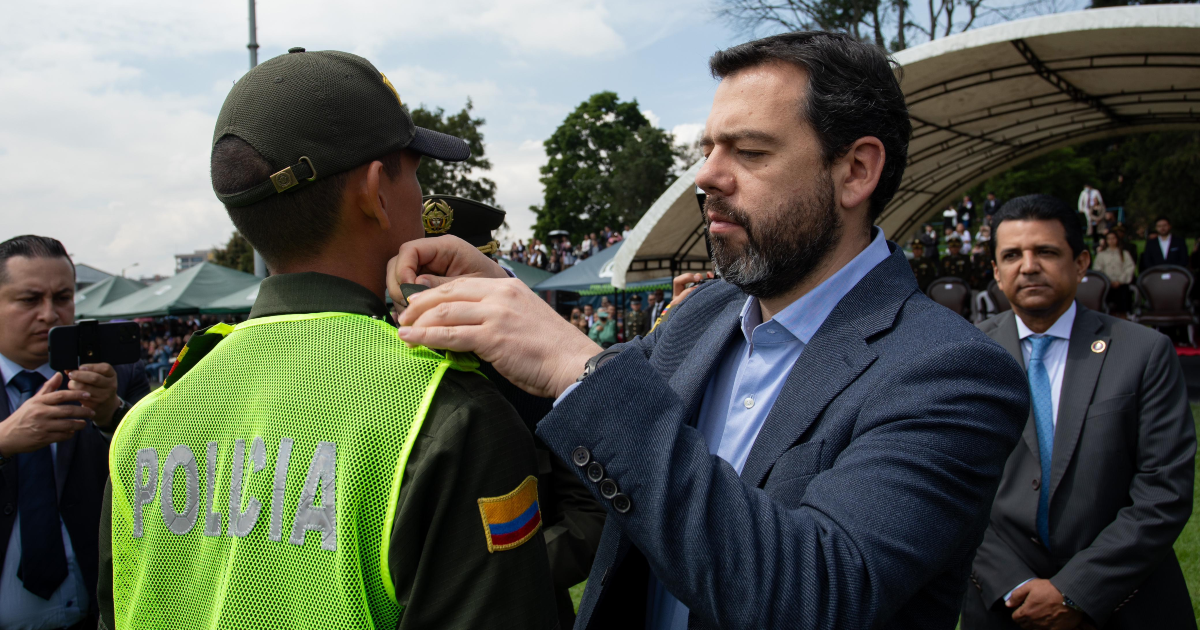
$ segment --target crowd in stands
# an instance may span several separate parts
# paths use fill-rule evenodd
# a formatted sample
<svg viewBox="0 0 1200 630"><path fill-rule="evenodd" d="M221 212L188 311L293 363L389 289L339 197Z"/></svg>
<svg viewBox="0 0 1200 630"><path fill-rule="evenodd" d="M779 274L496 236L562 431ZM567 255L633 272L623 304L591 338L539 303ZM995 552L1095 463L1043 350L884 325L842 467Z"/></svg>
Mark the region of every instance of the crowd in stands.
<svg viewBox="0 0 1200 630"><path fill-rule="evenodd" d="M152 383L161 383L177 358L179 353L195 332L222 321L227 322L237 319L244 319L244 316L230 316L194 315L183 317L167 317L141 321L141 358L144 363L147 376Z"/></svg>
<svg viewBox="0 0 1200 630"><path fill-rule="evenodd" d="M549 243L543 243L540 239L534 238L526 242L518 240L511 245L506 255L509 260L545 270L551 273L558 273L622 241L629 232L630 228L627 224L623 231L612 230L609 226L605 226L599 233L594 232L586 235L580 243L574 245L566 234L552 235Z"/></svg>
<svg viewBox="0 0 1200 630"><path fill-rule="evenodd" d="M1170 220L1161 216L1149 227L1133 228L1120 221L1117 212L1106 207L1098 190L1087 185L1079 197L1079 219L1089 240L1088 245L1092 255L1092 268L1108 277L1109 287L1106 299L1110 314L1124 318L1134 311L1138 296L1135 288L1139 274L1157 266L1172 265L1186 268L1195 276L1200 275L1200 239L1190 252L1185 238L1173 232ZM944 210L940 234L933 223L925 223L910 243L910 263L921 290L927 292L935 279L958 278L976 295L987 290L993 281L992 261L993 257L991 227L993 215L1003 203L989 192L979 214L969 195ZM1200 298L1200 288L1193 282L1191 299ZM1132 239L1145 239L1141 255Z"/></svg>
<svg viewBox="0 0 1200 630"><path fill-rule="evenodd" d="M661 314L665 305L664 291L660 289L647 294L647 302L644 308L640 296L630 295L628 309L618 309L607 296L603 297L598 308L589 304L573 308L569 317L570 322L604 348L647 334Z"/></svg>

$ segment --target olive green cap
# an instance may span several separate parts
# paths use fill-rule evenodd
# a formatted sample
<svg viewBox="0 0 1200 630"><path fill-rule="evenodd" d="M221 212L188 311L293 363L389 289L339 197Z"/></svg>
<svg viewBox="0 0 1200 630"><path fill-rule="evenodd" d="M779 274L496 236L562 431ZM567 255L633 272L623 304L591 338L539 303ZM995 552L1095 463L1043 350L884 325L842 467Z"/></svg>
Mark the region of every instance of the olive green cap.
<svg viewBox="0 0 1200 630"><path fill-rule="evenodd" d="M247 142L277 171L268 179L248 189L230 194L215 193L227 207L244 207L280 193L298 189L317 179L341 173L404 148L444 161L463 161L471 155L468 144L459 138L415 126L393 85L369 61L356 55L337 51L307 52L299 46L250 70L234 86L221 107L212 141L214 149L220 139L231 134Z"/></svg>
<svg viewBox="0 0 1200 630"><path fill-rule="evenodd" d="M501 226L505 218L505 211L477 201L455 196L435 194L423 197L424 206L423 221L427 237L449 234L459 237L488 254L495 253L499 247L493 239L492 232Z"/></svg>

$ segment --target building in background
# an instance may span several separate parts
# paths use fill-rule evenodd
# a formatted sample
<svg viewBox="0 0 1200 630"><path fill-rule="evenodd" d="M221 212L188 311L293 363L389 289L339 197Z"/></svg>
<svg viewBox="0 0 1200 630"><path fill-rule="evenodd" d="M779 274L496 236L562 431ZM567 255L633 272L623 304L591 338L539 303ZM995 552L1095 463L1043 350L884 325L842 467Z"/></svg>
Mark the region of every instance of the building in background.
<svg viewBox="0 0 1200 630"><path fill-rule="evenodd" d="M176 274L191 268L201 263L212 260L212 250L208 249L196 250L194 253L180 254L175 255L176 262L175 269Z"/></svg>

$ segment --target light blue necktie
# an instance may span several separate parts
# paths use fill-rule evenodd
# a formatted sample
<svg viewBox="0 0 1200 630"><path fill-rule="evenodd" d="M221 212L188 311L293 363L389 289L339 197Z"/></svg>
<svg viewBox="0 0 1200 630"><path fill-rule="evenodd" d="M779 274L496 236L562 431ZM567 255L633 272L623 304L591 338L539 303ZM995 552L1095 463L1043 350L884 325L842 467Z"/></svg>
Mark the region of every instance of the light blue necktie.
<svg viewBox="0 0 1200 630"><path fill-rule="evenodd" d="M1048 509L1055 424L1054 426L1051 382L1044 361L1045 354L1054 338L1050 336L1030 337L1032 348L1028 370L1028 376L1037 435L1041 470L1041 479L1036 521L1038 534L1046 548L1050 548L1049 522Z"/></svg>

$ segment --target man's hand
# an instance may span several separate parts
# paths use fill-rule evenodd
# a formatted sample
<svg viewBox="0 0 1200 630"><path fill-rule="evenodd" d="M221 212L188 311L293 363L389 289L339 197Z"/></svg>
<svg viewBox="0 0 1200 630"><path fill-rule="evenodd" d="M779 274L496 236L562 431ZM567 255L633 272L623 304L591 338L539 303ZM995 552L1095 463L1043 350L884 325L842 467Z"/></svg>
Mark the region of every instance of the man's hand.
<svg viewBox="0 0 1200 630"><path fill-rule="evenodd" d="M399 316L399 337L407 343L463 352L475 352L482 360L492 363L499 373L527 392L537 396L557 398L581 374L588 359L601 351L600 347L561 316L517 279L459 278L412 296L409 307Z"/></svg>
<svg viewBox="0 0 1200 630"><path fill-rule="evenodd" d="M672 307L676 306L704 280L714 278L714 274L710 271L705 274L695 273L686 273L675 277L672 282L672 299L670 303Z"/></svg>
<svg viewBox="0 0 1200 630"><path fill-rule="evenodd" d="M1081 627L1090 627L1083 615L1077 611L1064 605L1062 593L1047 579L1034 579L1016 589L1006 603L1007 608L1015 608L1012 618L1020 627L1029 630L1070 630Z"/></svg>
<svg viewBox="0 0 1200 630"><path fill-rule="evenodd" d="M433 288L458 277L509 278L508 274L499 265L470 244L455 236L446 235L409 241L402 245L398 254L389 261L387 272L387 291L396 301L401 295L400 284L422 284Z"/></svg>
<svg viewBox="0 0 1200 630"><path fill-rule="evenodd" d="M68 390L86 392L91 396L81 404L95 411L94 421L100 428L109 429L115 410L119 407L120 401L117 395L118 380L114 369L109 363L83 364L68 374L70 378Z"/></svg>
<svg viewBox="0 0 1200 630"><path fill-rule="evenodd" d="M30 398L26 401L8 418L0 424L0 455L11 457L17 454L36 451L50 444L70 439L76 431L83 429L87 424L85 419L94 417L95 413L92 408L68 404L75 403L89 404L90 392L71 390L57 391L63 379L62 374L55 374Z"/></svg>

